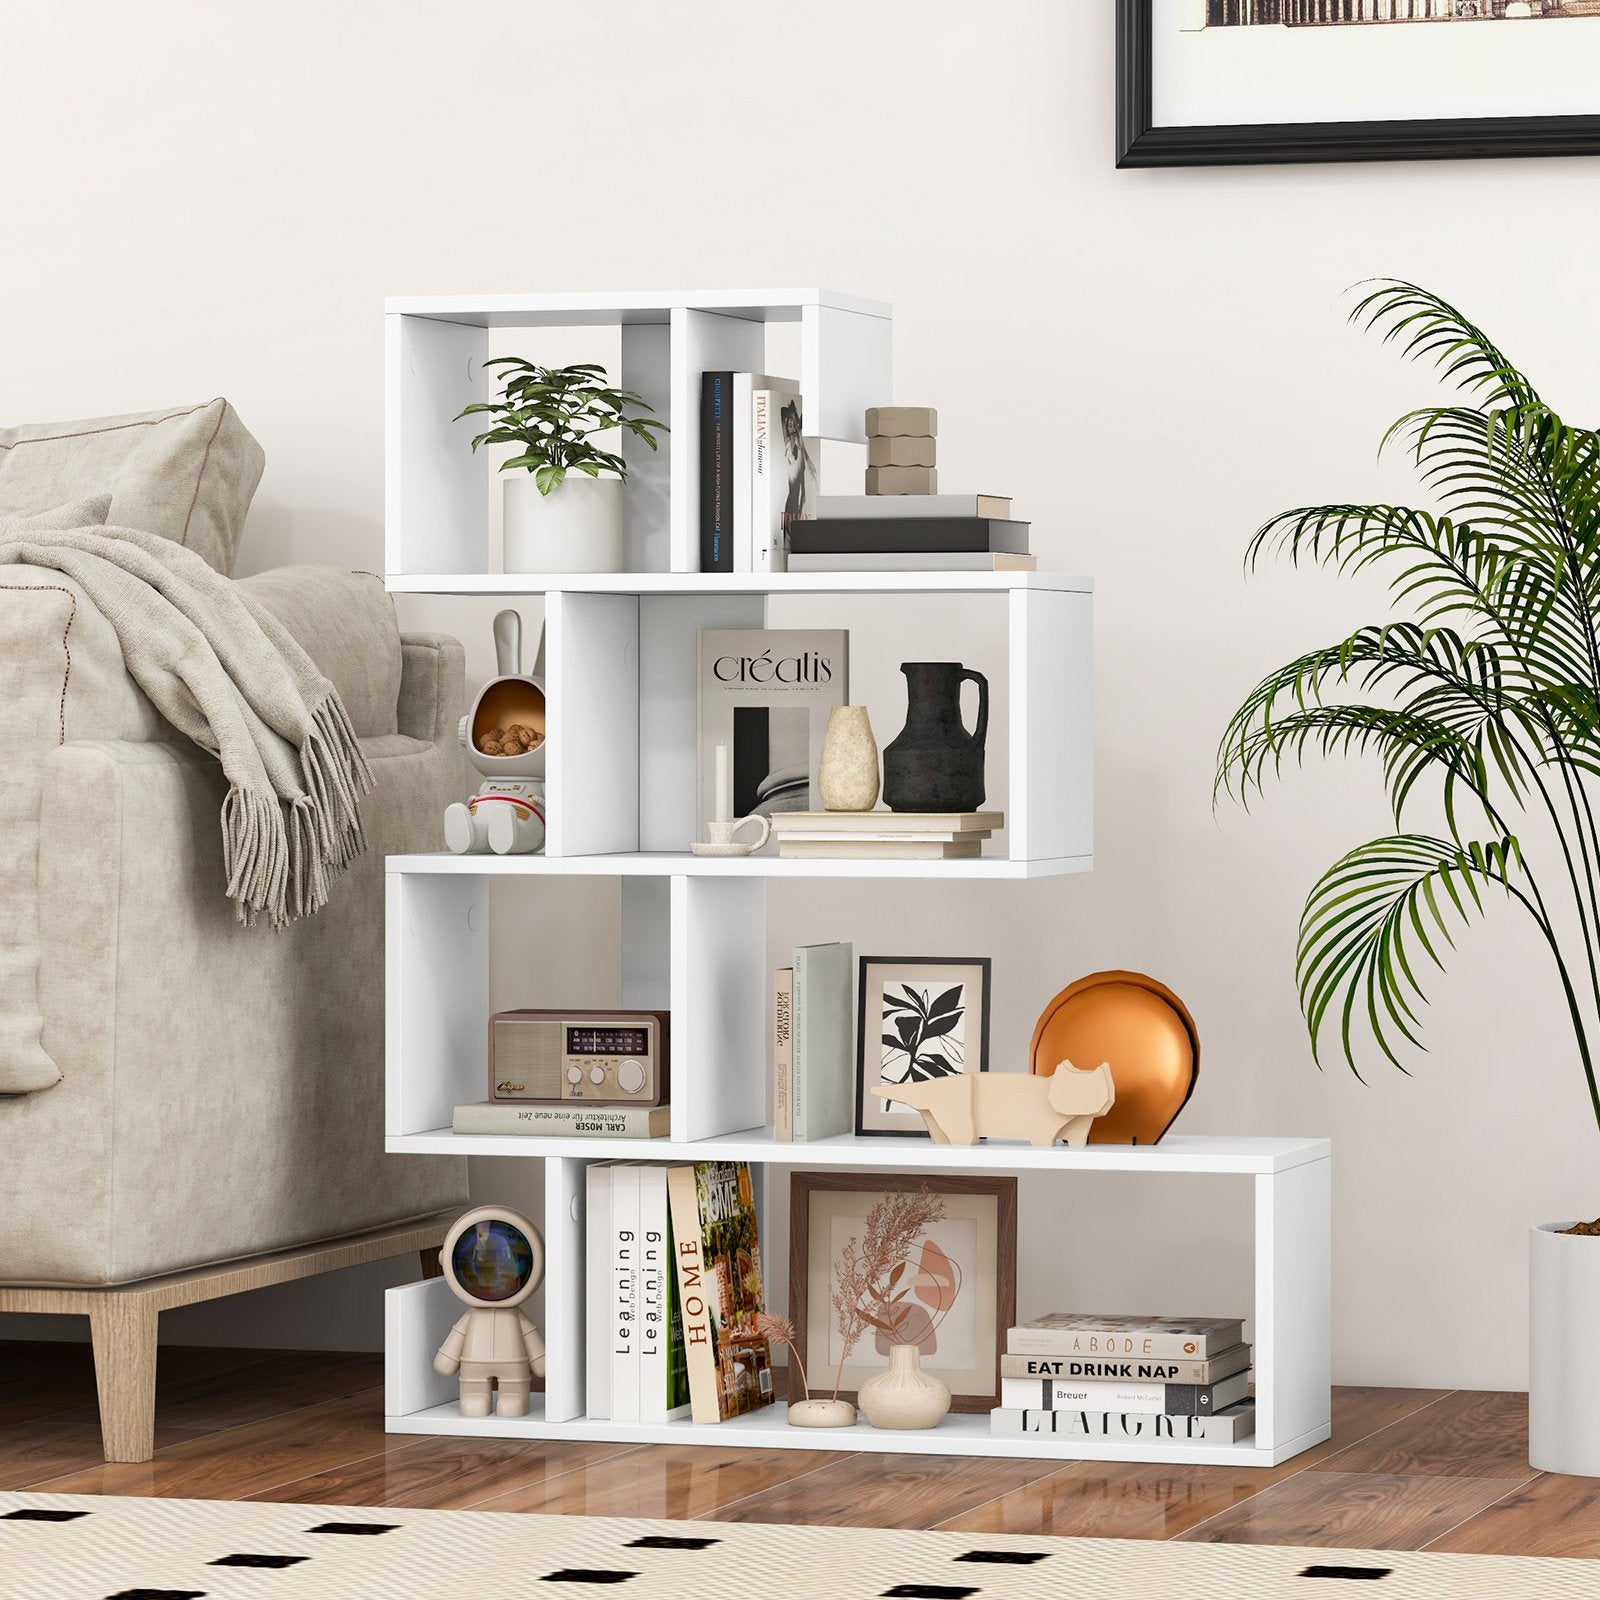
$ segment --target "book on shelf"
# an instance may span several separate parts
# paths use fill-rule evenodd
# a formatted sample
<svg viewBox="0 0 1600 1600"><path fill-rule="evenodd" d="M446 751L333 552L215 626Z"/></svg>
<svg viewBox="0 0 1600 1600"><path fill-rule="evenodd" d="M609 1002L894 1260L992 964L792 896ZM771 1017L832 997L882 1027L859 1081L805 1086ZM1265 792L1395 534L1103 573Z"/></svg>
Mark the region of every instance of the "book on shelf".
<svg viewBox="0 0 1600 1600"><path fill-rule="evenodd" d="M794 1069L793 1024L794 972L793 967L777 968L774 974L774 1024L773 1047L774 1101L774 1137L777 1142L792 1142L794 1137Z"/></svg>
<svg viewBox="0 0 1600 1600"><path fill-rule="evenodd" d="M677 1289L682 1318L692 1419L697 1424L724 1421L774 1402L771 1352L767 1339L757 1331L756 1317L765 1310L755 1201L749 1165L742 1162L705 1162L668 1168L668 1185Z"/></svg>
<svg viewBox="0 0 1600 1600"><path fill-rule="evenodd" d="M1141 1413L1106 1413L1003 1407L990 1411L990 1432L997 1437L1043 1434L1102 1440L1109 1442L1179 1440L1232 1443L1252 1437L1255 1431L1255 1402L1246 1401L1206 1416L1170 1416Z"/></svg>
<svg viewBox="0 0 1600 1600"><path fill-rule="evenodd" d="M829 711L848 702L848 633L843 630L701 630L697 642L697 837L706 837L714 803L715 748L722 743L731 747L732 814L736 819L757 812L773 817L788 811L815 809L819 803L815 788Z"/></svg>
<svg viewBox="0 0 1600 1600"><path fill-rule="evenodd" d="M1208 1415L1249 1397L1249 1372L1244 1370L1210 1384L1132 1383L1105 1381L1073 1382L1047 1378L1001 1378L1001 1405L1034 1409L1053 1409L1174 1415Z"/></svg>
<svg viewBox="0 0 1600 1600"><path fill-rule="evenodd" d="M967 517L925 517L903 516L891 518L872 517L797 519L789 529L789 547L792 555L851 553L936 553L1029 554L1029 522Z"/></svg>
<svg viewBox="0 0 1600 1600"><path fill-rule="evenodd" d="M860 495L822 495L817 497L815 517L825 520L844 518L879 519L924 518L954 518L1007 520L1011 518L1012 498L1003 496L944 493L911 497Z"/></svg>
<svg viewBox="0 0 1600 1600"><path fill-rule="evenodd" d="M703 572L733 572L732 521L733 510L732 461L733 442L732 371L707 370L701 374L700 455L700 565Z"/></svg>
<svg viewBox="0 0 1600 1600"><path fill-rule="evenodd" d="M673 1349L671 1310L674 1297L669 1293L668 1280L671 1275L669 1207L666 1166L643 1163L636 1167L639 1192L639 1231L638 1350L639 1387L638 1420L647 1423L664 1422L688 1413L680 1319L677 1350Z"/></svg>
<svg viewBox="0 0 1600 1600"><path fill-rule="evenodd" d="M610 1263L612 1244L612 1202L614 1165L607 1163L593 1163L586 1169L585 1244L585 1411L590 1418L604 1420L612 1418L611 1343L613 1308Z"/></svg>
<svg viewBox="0 0 1600 1600"><path fill-rule="evenodd" d="M484 1101L454 1107L452 1128L456 1134L501 1135L559 1138L608 1138L641 1139L665 1138L670 1132L670 1106L574 1104L540 1105L525 1103Z"/></svg>
<svg viewBox="0 0 1600 1600"><path fill-rule="evenodd" d="M1016 1354L1204 1359L1243 1343L1243 1319L1223 1319L1170 1317L1164 1318L1099 1314L1049 1313L1008 1329L1006 1351Z"/></svg>
<svg viewBox="0 0 1600 1600"><path fill-rule="evenodd" d="M851 1132L854 1125L853 1090L853 1042L854 952L850 943L829 943L798 948L794 956L793 1031L793 1141L800 1142L818 1140Z"/></svg>
<svg viewBox="0 0 1600 1600"><path fill-rule="evenodd" d="M611 1280L611 1361L612 1419L625 1422L639 1422L641 1380L639 1326L640 1273L639 1208L639 1166L624 1162L613 1169Z"/></svg>
<svg viewBox="0 0 1600 1600"><path fill-rule="evenodd" d="M751 567L758 574L786 571L788 526L795 518L809 514L816 500L820 442L806 439L803 428L803 406L798 386L780 379L754 384L751 395L750 479Z"/></svg>
<svg viewBox="0 0 1600 1600"><path fill-rule="evenodd" d="M758 567L754 556L760 539L755 494L755 393L767 396L766 410L770 411L772 394L798 396L798 385L791 381L762 374L735 372L729 374L731 419L729 492L731 497L732 570L736 572L771 571L770 566Z"/></svg>
<svg viewBox="0 0 1600 1600"><path fill-rule="evenodd" d="M778 856L788 859L899 859L940 860L971 859L981 855L981 839L950 841L925 840L879 841L864 837L836 842L792 836L780 841Z"/></svg>
<svg viewBox="0 0 1600 1600"><path fill-rule="evenodd" d="M938 837L971 833L988 833L1005 826L1005 812L994 810L963 812L923 812L895 811L881 808L862 812L822 811L795 811L773 818L774 833L864 833L925 834Z"/></svg>
<svg viewBox="0 0 1600 1600"><path fill-rule="evenodd" d="M995 552L870 552L790 553L786 570L796 573L861 572L873 571L980 572L1037 571L1039 563L1034 555Z"/></svg>
<svg viewBox="0 0 1600 1600"><path fill-rule="evenodd" d="M1000 1357L1001 1378L1045 1378L1076 1381L1099 1380L1169 1384L1208 1384L1247 1369L1250 1364L1250 1346L1241 1343L1206 1359L1048 1356L1006 1353Z"/></svg>

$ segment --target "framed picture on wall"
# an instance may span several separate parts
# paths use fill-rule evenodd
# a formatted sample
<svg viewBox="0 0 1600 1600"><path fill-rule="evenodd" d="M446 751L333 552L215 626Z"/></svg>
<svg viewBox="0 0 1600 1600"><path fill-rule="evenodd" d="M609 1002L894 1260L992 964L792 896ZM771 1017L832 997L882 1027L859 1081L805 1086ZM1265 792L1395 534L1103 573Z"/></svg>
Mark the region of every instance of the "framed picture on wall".
<svg viewBox="0 0 1600 1600"><path fill-rule="evenodd" d="M884 1097L881 1085L924 1082L961 1073L988 1070L991 960L986 957L861 957L859 961L855 1119L856 1135L885 1134L928 1138L920 1112Z"/></svg>
<svg viewBox="0 0 1600 1600"><path fill-rule="evenodd" d="M894 1173L797 1171L791 1175L789 1314L796 1331L796 1352L806 1371L812 1396L831 1396L837 1375L840 1397L854 1402L861 1381L887 1368L891 1337L868 1326L846 1358L834 1298L834 1267L849 1248L861 1252L872 1208L889 1194L928 1191L942 1201L943 1215L918 1236L896 1284L902 1342L918 1344L922 1367L948 1384L954 1412L987 1413L1000 1403L999 1365L1008 1329L1016 1319L1017 1178Z"/></svg>
<svg viewBox="0 0 1600 1600"><path fill-rule="evenodd" d="M1600 4L1595 0L1117 0L1117 164L1123 167L1600 153Z"/></svg>

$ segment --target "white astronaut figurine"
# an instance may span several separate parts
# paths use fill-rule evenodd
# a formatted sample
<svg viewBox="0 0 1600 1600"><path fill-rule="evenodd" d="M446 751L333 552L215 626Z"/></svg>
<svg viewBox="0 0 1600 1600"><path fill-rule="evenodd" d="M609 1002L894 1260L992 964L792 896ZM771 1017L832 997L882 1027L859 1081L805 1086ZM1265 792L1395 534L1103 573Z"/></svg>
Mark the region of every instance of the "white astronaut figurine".
<svg viewBox="0 0 1600 1600"><path fill-rule="evenodd" d="M532 675L521 672L521 618L513 609L496 615L493 626L498 674L481 689L468 716L461 718L459 734L470 763L485 780L470 801L451 804L444 814L445 841L452 853L526 854L542 849L545 839L545 743L547 710L543 674L543 637L542 632Z"/></svg>
<svg viewBox="0 0 1600 1600"><path fill-rule="evenodd" d="M454 1294L470 1307L450 1331L434 1360L434 1369L446 1378L460 1373L460 1414L464 1417L486 1417L493 1408L500 1417L520 1417L528 1414L532 1377L545 1374L545 1346L539 1331L518 1309L543 1281L544 1253L542 1239L534 1225L516 1211L498 1205L469 1210L452 1225L439 1256L444 1276Z"/></svg>

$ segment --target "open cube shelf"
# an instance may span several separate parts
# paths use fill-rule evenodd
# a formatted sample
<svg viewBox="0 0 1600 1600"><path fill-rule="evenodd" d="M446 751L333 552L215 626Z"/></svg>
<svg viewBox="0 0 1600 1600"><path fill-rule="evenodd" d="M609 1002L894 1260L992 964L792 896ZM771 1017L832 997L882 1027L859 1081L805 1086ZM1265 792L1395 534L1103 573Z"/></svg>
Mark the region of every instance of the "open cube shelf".
<svg viewBox="0 0 1600 1600"><path fill-rule="evenodd" d="M625 565L637 573L690 573L698 569L700 373L708 368L768 372L767 325L789 323L800 327L798 370L806 434L819 438L864 443L864 411L891 394L891 311L887 305L821 289L399 298L387 301L387 572L393 580L416 574L489 574L489 470L467 447L473 431L454 419L468 403L490 398L492 373L485 370L491 329L615 327L621 335L621 386L638 392L671 429L660 451L626 435L619 446L630 471L623 491Z"/></svg>

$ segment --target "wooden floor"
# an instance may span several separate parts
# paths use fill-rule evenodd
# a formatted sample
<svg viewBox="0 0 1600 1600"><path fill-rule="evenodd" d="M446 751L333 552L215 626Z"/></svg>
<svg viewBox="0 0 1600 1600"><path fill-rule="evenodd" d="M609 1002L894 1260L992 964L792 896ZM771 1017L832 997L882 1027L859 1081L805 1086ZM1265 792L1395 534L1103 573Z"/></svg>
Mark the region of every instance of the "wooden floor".
<svg viewBox="0 0 1600 1600"><path fill-rule="evenodd" d="M1336 1390L1333 1440L1277 1468L1106 1466L873 1454L416 1438L383 1433L380 1356L163 1348L155 1459L142 1465L102 1465L89 1350L81 1345L0 1343L0 1488L556 1513L937 1528L954 1530L1600 1557L1600 1481L1535 1474L1526 1463L1526 1397L1520 1394L1357 1388Z"/></svg>

